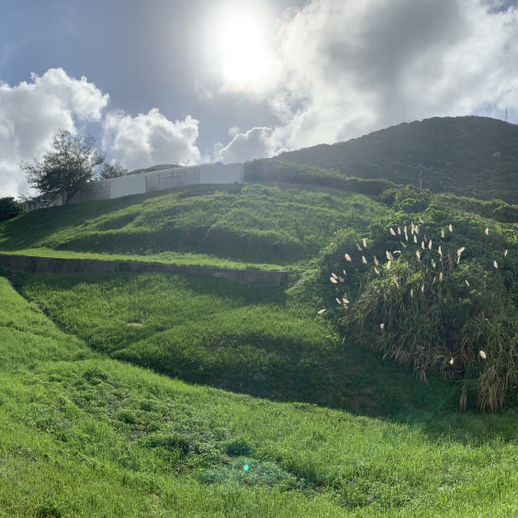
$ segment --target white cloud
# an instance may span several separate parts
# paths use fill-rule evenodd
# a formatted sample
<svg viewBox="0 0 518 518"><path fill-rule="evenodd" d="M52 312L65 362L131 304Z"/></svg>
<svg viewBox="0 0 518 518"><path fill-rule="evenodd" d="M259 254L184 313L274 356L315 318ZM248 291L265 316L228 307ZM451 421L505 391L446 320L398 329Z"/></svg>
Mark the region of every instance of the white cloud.
<svg viewBox="0 0 518 518"><path fill-rule="evenodd" d="M255 127L244 133L237 133L227 145L219 149L216 153L216 159L225 163L242 162L256 158L269 157L273 156L281 151L277 143L277 138L274 131L270 128L264 127Z"/></svg>
<svg viewBox="0 0 518 518"><path fill-rule="evenodd" d="M275 142L264 146L265 155L274 147L299 148L324 142L329 143L346 140L376 129L401 122L404 110L406 121L434 116L501 113L505 108L518 116L518 8L514 2L498 0L311 0L298 10L291 10L279 36L277 57L282 64L283 76L275 93L266 96L280 123L269 133ZM239 143L234 138L227 148Z"/></svg>
<svg viewBox="0 0 518 518"><path fill-rule="evenodd" d="M14 195L27 191L27 184L19 166L20 161L40 157L47 148L55 132L59 129L66 129L76 133L76 123L100 121L104 109L108 103L109 97L105 95L92 83L85 78L77 79L68 76L62 68L49 70L41 76L33 74L30 82L22 82L14 86L4 83L0 85L0 195Z"/></svg>
<svg viewBox="0 0 518 518"><path fill-rule="evenodd" d="M200 161L200 152L196 145L196 141L198 137L198 121L189 115L183 120L173 122L169 120L154 107L146 114L139 114L134 117L121 111L111 111L106 115L103 125L103 146L119 160L123 166L129 169L135 169L161 163L196 163Z"/></svg>

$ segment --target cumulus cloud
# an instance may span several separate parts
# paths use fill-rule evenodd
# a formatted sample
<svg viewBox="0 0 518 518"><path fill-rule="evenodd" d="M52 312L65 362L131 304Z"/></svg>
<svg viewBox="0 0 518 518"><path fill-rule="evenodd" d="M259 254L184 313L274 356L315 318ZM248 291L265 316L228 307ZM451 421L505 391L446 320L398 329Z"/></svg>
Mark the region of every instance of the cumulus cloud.
<svg viewBox="0 0 518 518"><path fill-rule="evenodd" d="M109 100L108 95L103 94L96 86L85 78L76 79L68 76L62 68L49 70L41 76L33 74L30 81L11 86L5 83L0 84L0 195L14 195L27 191L27 185L19 166L20 161L40 157L46 150L55 132L59 129L66 129L75 133L77 123L99 121Z"/></svg>
<svg viewBox="0 0 518 518"><path fill-rule="evenodd" d="M273 129L266 127L255 127L244 133L237 133L228 144L217 151L216 155L216 159L225 163L242 162L257 158L270 157L282 151L277 144L277 139Z"/></svg>
<svg viewBox="0 0 518 518"><path fill-rule="evenodd" d="M118 159L123 166L129 169L135 169L161 163L196 163L200 161L200 152L196 144L199 122L188 115L184 120L170 121L154 107L147 114L129 115L121 111L111 111L106 115L103 125L103 146Z"/></svg>
<svg viewBox="0 0 518 518"><path fill-rule="evenodd" d="M330 143L348 139L376 129L409 120L420 119L436 115L497 114L506 109L518 115L518 8L514 2L498 0L311 0L297 10L292 10L281 31L278 44L278 58L282 64L283 76L275 93L268 93L269 104L280 122L272 129L273 147L299 148L324 142Z"/></svg>

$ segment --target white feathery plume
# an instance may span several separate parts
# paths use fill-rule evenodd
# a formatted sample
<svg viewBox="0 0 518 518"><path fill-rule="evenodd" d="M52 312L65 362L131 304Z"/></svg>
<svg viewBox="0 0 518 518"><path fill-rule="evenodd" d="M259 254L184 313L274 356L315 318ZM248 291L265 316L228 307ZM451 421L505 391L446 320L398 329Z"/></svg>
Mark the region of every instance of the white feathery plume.
<svg viewBox="0 0 518 518"><path fill-rule="evenodd" d="M397 227L397 234L400 235L401 235L401 228L399 227Z"/></svg>
<svg viewBox="0 0 518 518"><path fill-rule="evenodd" d="M345 258L348 262L352 262L352 260L351 256L347 253L346 252L344 256Z"/></svg>
<svg viewBox="0 0 518 518"><path fill-rule="evenodd" d="M326 309L324 307L322 310L321 308L318 312L318 315L322 315L322 314L326 313Z"/></svg>
<svg viewBox="0 0 518 518"><path fill-rule="evenodd" d="M418 236L414 234L413 239L415 244L419 243L418 242L417 237Z"/></svg>
<svg viewBox="0 0 518 518"><path fill-rule="evenodd" d="M467 287L470 287L470 284L468 280L466 280L464 281Z"/></svg>
<svg viewBox="0 0 518 518"><path fill-rule="evenodd" d="M363 251L363 249L357 242L356 246L358 250L359 251Z"/></svg>
<svg viewBox="0 0 518 518"><path fill-rule="evenodd" d="M439 275L439 282L442 282L443 280L443 272L440 272Z"/></svg>
<svg viewBox="0 0 518 518"><path fill-rule="evenodd" d="M380 323L380 329L383 331L385 327L385 324L384 323Z"/></svg>
<svg viewBox="0 0 518 518"><path fill-rule="evenodd" d="M441 238L444 239L445 237L445 232L443 228L441 228Z"/></svg>
<svg viewBox="0 0 518 518"><path fill-rule="evenodd" d="M449 224L448 227L450 233L453 232L453 228L452 224Z"/></svg>
<svg viewBox="0 0 518 518"><path fill-rule="evenodd" d="M331 273L331 277L335 277L333 278L338 279L338 277L335 273Z"/></svg>
<svg viewBox="0 0 518 518"><path fill-rule="evenodd" d="M440 245L438 248L438 253L441 258L442 258L443 255L442 248Z"/></svg>
<svg viewBox="0 0 518 518"><path fill-rule="evenodd" d="M391 232L389 233L393 236L396 236L396 233L392 227L391 226L389 230Z"/></svg>
<svg viewBox="0 0 518 518"><path fill-rule="evenodd" d="M362 256L362 263L364 264L368 264L367 260L365 256Z"/></svg>
<svg viewBox="0 0 518 518"><path fill-rule="evenodd" d="M480 358L484 360L488 359L487 358L487 355L485 351L481 350L480 349L479 354Z"/></svg>
<svg viewBox="0 0 518 518"><path fill-rule="evenodd" d="M503 253L504 257L507 257L508 253L508 249L505 249L504 254Z"/></svg>
<svg viewBox="0 0 518 518"><path fill-rule="evenodd" d="M485 231L485 235L488 236L489 236L490 232L490 231L489 227L486 227Z"/></svg>
<svg viewBox="0 0 518 518"><path fill-rule="evenodd" d="M375 265L378 266L379 264L379 262L376 256L374 256L373 259Z"/></svg>
<svg viewBox="0 0 518 518"><path fill-rule="evenodd" d="M400 241L400 244L404 247L402 248L407 248L407 245L402 241Z"/></svg>
<svg viewBox="0 0 518 518"><path fill-rule="evenodd" d="M448 363L450 364L448 365L454 365L454 359L455 358L451 357Z"/></svg>
<svg viewBox="0 0 518 518"><path fill-rule="evenodd" d="M433 258L432 260L431 258L431 264L433 269L437 268L436 267L436 263Z"/></svg>
<svg viewBox="0 0 518 518"><path fill-rule="evenodd" d="M498 269L498 264L496 260L494 260L493 265L495 269Z"/></svg>
<svg viewBox="0 0 518 518"><path fill-rule="evenodd" d="M415 250L417 251L415 253L418 260L419 262L421 259L421 254L419 250Z"/></svg>
<svg viewBox="0 0 518 518"><path fill-rule="evenodd" d="M433 244L432 240L431 239L428 244L428 248L431 252Z"/></svg>
<svg viewBox="0 0 518 518"><path fill-rule="evenodd" d="M362 241L363 247L366 248L367 248L367 238L363 238Z"/></svg>
<svg viewBox="0 0 518 518"><path fill-rule="evenodd" d="M336 278L332 277L329 278L329 279L332 284L338 284L338 280Z"/></svg>

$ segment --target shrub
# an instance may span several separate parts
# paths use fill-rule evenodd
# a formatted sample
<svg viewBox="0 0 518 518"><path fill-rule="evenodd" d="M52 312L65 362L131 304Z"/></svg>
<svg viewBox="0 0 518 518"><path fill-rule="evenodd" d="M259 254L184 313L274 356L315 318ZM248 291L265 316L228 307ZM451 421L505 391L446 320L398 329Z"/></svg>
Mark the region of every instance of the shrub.
<svg viewBox="0 0 518 518"><path fill-rule="evenodd" d="M12 219L16 217L23 212L22 205L18 202L12 197L5 197L0 199L0 221L6 221Z"/></svg>
<svg viewBox="0 0 518 518"><path fill-rule="evenodd" d="M420 190L408 185L407 186L397 187L392 187L384 191L381 195L381 199L395 210L413 213L422 212L427 208L431 200L431 192L427 190Z"/></svg>
<svg viewBox="0 0 518 518"><path fill-rule="evenodd" d="M443 228L440 235L432 240L418 224L407 227L391 228L388 249L381 252L379 245L388 243L384 236L378 236L372 246L357 243L358 251L353 252L350 245L348 254L351 260L345 260L347 274L331 274L330 281L336 288L337 301L342 309L341 321L346 334L382 353L385 357L403 365L410 365L421 380L426 381L428 372L437 372L447 378L458 380L463 384L459 403L462 410L467 409L468 401L474 398L479 409L483 411L494 411L502 408L518 384L518 310L514 303L502 268L508 260L508 251L497 251L502 259L493 259L492 241L486 236L488 253L475 258L472 250L457 246L449 238L452 231Z"/></svg>

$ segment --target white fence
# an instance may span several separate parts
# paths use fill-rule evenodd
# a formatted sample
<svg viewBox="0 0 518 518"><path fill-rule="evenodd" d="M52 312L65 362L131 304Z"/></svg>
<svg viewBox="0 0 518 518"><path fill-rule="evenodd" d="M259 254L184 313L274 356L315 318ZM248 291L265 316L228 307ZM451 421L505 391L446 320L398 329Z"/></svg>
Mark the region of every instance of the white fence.
<svg viewBox="0 0 518 518"><path fill-rule="evenodd" d="M163 169L151 172L124 176L117 178L92 182L85 185L70 202L79 203L87 201L118 198L132 195L163 191L187 185L204 184L221 184L244 183L243 164L206 164L197 166Z"/></svg>

